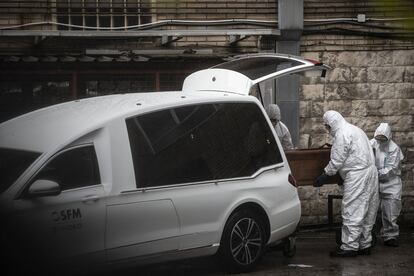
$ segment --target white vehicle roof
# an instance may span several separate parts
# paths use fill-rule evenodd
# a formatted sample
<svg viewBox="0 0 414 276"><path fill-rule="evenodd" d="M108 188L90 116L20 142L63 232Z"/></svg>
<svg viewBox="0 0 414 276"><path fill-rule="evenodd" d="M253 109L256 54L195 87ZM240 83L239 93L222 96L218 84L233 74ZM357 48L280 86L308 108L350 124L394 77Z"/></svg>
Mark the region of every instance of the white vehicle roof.
<svg viewBox="0 0 414 276"><path fill-rule="evenodd" d="M222 93L213 93L209 92L203 93L185 94L182 92L155 92L150 93L139 93L111 95L78 100L73 101L48 107L31 112L15 118L0 124L0 147L10 148L40 152L45 152L49 150L64 146L89 133L104 126L108 122L115 119L148 112L152 110L166 108L172 106L203 102L224 101L232 100L243 101L252 101L253 97L243 97L235 95L230 95Z"/></svg>

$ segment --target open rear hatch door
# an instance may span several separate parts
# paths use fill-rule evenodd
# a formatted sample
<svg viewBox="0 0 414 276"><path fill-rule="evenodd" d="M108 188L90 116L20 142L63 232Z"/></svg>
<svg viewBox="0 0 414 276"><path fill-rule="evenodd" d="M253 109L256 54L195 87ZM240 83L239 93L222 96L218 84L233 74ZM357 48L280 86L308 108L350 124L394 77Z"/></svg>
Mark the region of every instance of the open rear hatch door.
<svg viewBox="0 0 414 276"><path fill-rule="evenodd" d="M217 65L211 68L195 72L186 78L183 85L183 91L187 92L192 91L216 91L233 93L245 95L249 95L251 88L255 85L265 81L292 74L300 73L306 76L315 76L324 77L327 69L331 68L321 62L305 59L301 57L281 54L254 54L252 55L244 55L235 57L233 60Z"/></svg>

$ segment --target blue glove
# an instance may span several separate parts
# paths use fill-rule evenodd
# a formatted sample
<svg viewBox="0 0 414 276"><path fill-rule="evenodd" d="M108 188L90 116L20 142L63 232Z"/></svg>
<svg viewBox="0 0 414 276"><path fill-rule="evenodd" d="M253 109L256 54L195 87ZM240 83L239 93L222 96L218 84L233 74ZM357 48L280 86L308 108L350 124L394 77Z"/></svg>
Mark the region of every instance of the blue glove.
<svg viewBox="0 0 414 276"><path fill-rule="evenodd" d="M323 173L316 178L315 178L313 186L316 187L320 187L324 185L327 180L329 176L324 172Z"/></svg>

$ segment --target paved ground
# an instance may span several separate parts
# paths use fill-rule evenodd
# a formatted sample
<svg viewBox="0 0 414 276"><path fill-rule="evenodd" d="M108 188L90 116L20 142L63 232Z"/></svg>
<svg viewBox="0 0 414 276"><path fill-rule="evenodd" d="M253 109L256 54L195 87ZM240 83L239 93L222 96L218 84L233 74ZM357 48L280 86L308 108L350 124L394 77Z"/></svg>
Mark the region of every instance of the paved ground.
<svg viewBox="0 0 414 276"><path fill-rule="evenodd" d="M383 246L381 240L373 250L371 256L359 256L355 258L330 258L328 253L336 247L334 232L319 232L311 231L299 233L297 241L297 254L292 258L288 259L284 257L281 251L273 251L267 252L261 264L251 273L238 275L260 276L283 275L386 275L414 275L414 228L401 234L401 245L397 248L392 248ZM133 275L148 276L157 276L166 275L170 276L179 275L225 275L215 261L214 258L200 258L195 259L131 269L127 271L119 271L112 275L127 276Z"/></svg>

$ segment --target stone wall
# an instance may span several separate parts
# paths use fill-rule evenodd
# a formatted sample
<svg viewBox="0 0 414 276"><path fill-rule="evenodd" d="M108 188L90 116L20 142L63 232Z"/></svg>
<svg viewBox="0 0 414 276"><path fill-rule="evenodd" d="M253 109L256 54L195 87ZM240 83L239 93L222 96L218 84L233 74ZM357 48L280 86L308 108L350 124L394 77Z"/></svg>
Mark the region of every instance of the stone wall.
<svg viewBox="0 0 414 276"><path fill-rule="evenodd" d="M313 36L304 36L302 43L302 56L321 61L333 67L324 79L303 79L300 97L300 142L302 148L315 148L332 141L322 125L322 116L325 111L332 109L337 110L350 122L364 130L371 139L377 126L382 122L387 122L391 125L393 132L393 139L401 148L405 157L402 163L403 194L402 201L403 207L400 222L414 226L414 92L414 41L395 41L363 38L357 37L353 41L349 37L343 40L339 37ZM299 194L302 201L302 224L310 224L327 223L327 194L341 194L341 189L336 185L327 185L321 188L305 187L299 187ZM334 200L334 208L337 222L339 220L340 200Z"/></svg>

